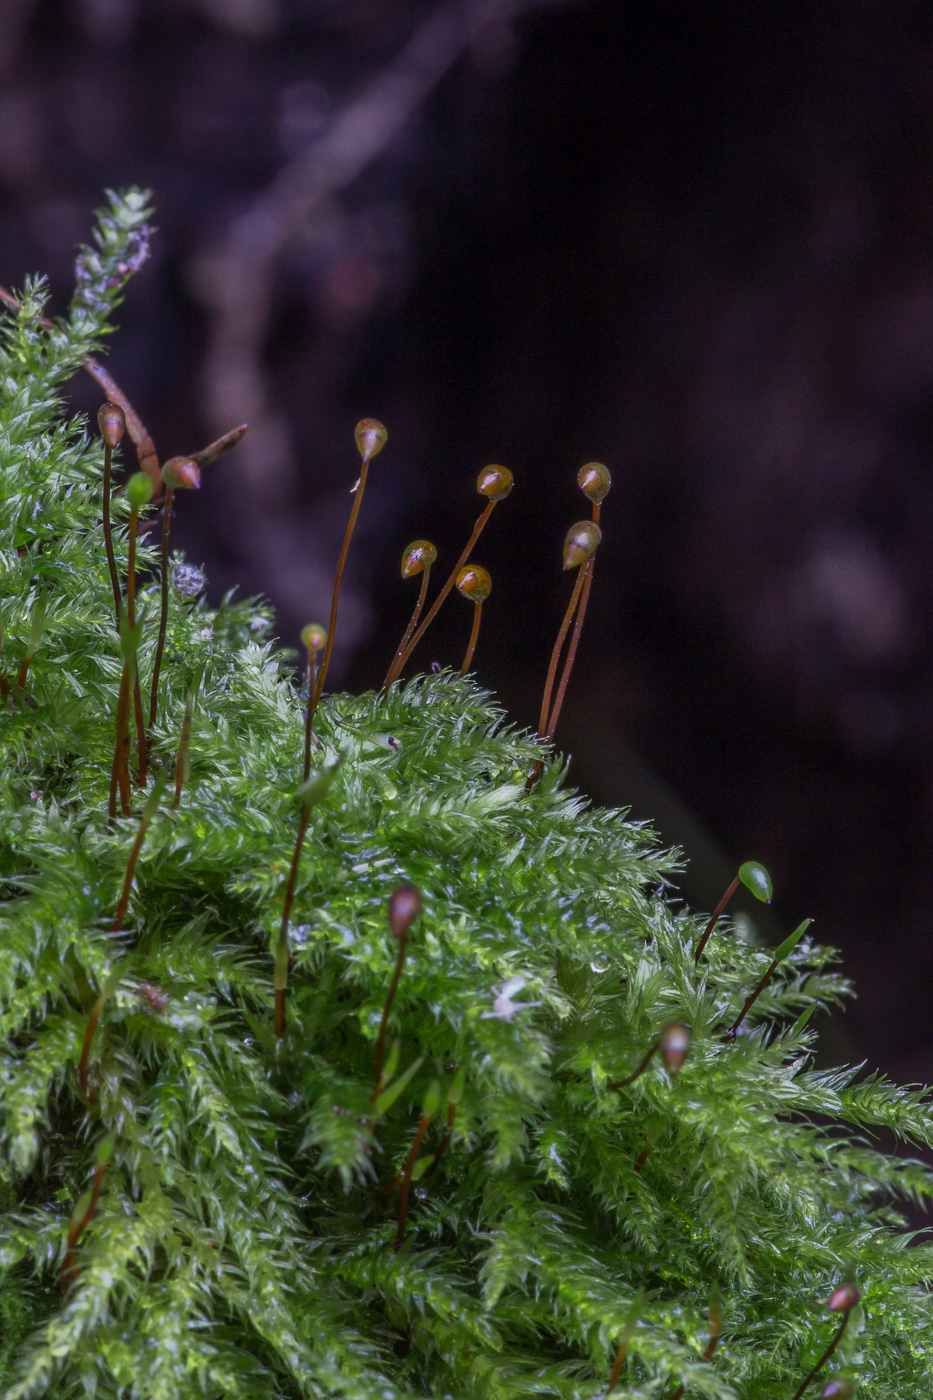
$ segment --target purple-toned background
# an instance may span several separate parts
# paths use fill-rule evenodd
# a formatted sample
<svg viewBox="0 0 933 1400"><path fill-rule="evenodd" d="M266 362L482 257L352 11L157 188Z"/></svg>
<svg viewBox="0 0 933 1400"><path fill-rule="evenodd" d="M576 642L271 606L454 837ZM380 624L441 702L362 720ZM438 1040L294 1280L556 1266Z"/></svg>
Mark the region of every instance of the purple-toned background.
<svg viewBox="0 0 933 1400"><path fill-rule="evenodd" d="M910 0L635 5L514 0L5 0L0 9L0 282L46 268L59 308L68 296L74 248L104 185L151 184L158 209L154 259L132 286L109 361L166 455L191 449L245 418L252 432L178 511L176 538L207 571L214 599L234 583L272 598L287 642L305 621L323 618L356 466L351 427L363 413L385 419L391 443L374 465L342 609L336 676L361 687L380 681L414 596L397 574L402 546L427 534L450 562L477 512L474 475L486 462L505 461L518 481L476 553L495 580L476 665L522 723L534 723L548 651L570 585L557 566L564 530L584 512L573 474L590 457L614 471L594 598L561 739L574 754L576 779L601 800L631 804L691 855L686 894L708 908L744 857L766 861L778 892L768 936L810 914L821 937L840 946L862 995L844 1024L857 1052L901 1078L933 1077L931 878L933 846L933 11ZM459 664L470 616L454 597L421 658ZM96 410L94 386L75 383L77 404Z"/></svg>

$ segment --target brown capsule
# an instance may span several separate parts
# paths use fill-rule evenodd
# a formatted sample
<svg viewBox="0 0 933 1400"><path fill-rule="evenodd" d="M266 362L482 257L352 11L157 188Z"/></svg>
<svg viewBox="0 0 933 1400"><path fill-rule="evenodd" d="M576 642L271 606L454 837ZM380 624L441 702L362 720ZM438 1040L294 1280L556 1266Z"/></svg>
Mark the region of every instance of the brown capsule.
<svg viewBox="0 0 933 1400"><path fill-rule="evenodd" d="M848 1312L860 1302L860 1293L856 1285L848 1281L838 1286L833 1292L826 1305L829 1311L835 1313Z"/></svg>
<svg viewBox="0 0 933 1400"><path fill-rule="evenodd" d="M164 464L161 469L162 478L165 485L174 489L199 489L201 478L200 467L191 457L173 457Z"/></svg>
<svg viewBox="0 0 933 1400"><path fill-rule="evenodd" d="M354 434L356 445L364 461L369 461L382 450L387 440L387 431L383 424L376 419L364 418L357 423Z"/></svg>
<svg viewBox="0 0 933 1400"><path fill-rule="evenodd" d="M662 1060L670 1076L676 1075L686 1059L690 1046L691 1036L687 1027L677 1022L671 1022L664 1026L660 1034L659 1041Z"/></svg>
<svg viewBox="0 0 933 1400"><path fill-rule="evenodd" d="M406 935L412 923L422 909L422 897L419 889L412 885L404 885L396 888L390 898L388 915L391 933L394 938L399 940Z"/></svg>
<svg viewBox="0 0 933 1400"><path fill-rule="evenodd" d="M497 502L504 500L510 493L514 484L513 474L510 470L500 465L491 465L480 472L477 479L477 491L492 501Z"/></svg>
<svg viewBox="0 0 933 1400"><path fill-rule="evenodd" d="M587 561L594 553L602 538L600 527L594 521L580 521L572 526L565 537L563 553L563 566L564 570L578 567Z"/></svg>
<svg viewBox="0 0 933 1400"><path fill-rule="evenodd" d="M123 409L111 402L107 402L99 409L97 417L100 432L106 445L112 449L119 444L125 432L126 422Z"/></svg>
<svg viewBox="0 0 933 1400"><path fill-rule="evenodd" d="M308 624L301 631L300 635L302 643L308 652L316 652L322 650L326 644L327 638L326 628L319 624Z"/></svg>
<svg viewBox="0 0 933 1400"><path fill-rule="evenodd" d="M854 1393L854 1385L850 1379L840 1375L831 1378L824 1386L820 1394L820 1400L850 1400Z"/></svg>
<svg viewBox="0 0 933 1400"><path fill-rule="evenodd" d="M601 503L611 488L611 476L605 465L597 462L590 462L581 467L577 476L578 485L582 492L594 503Z"/></svg>
<svg viewBox="0 0 933 1400"><path fill-rule="evenodd" d="M474 603L481 603L490 595L492 585L491 578L488 572L480 566L470 564L461 569L457 576L456 587L465 598Z"/></svg>
<svg viewBox="0 0 933 1400"><path fill-rule="evenodd" d="M437 557L436 547L428 540L420 539L412 542L403 553L401 564L401 575L404 580L416 575L433 565Z"/></svg>

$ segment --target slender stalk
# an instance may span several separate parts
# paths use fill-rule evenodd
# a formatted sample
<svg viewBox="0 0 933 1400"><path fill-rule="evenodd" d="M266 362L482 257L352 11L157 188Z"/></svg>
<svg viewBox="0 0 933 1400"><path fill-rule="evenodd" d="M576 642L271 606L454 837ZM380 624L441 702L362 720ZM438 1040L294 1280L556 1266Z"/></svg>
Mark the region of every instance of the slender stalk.
<svg viewBox="0 0 933 1400"><path fill-rule="evenodd" d="M324 655L309 711L312 718L320 699L327 676L333 646L342 579L352 537L367 483L369 464L369 456L363 456L360 476L341 548L336 571Z"/></svg>
<svg viewBox="0 0 933 1400"><path fill-rule="evenodd" d="M283 1039L286 1029L286 1008L287 970L289 957L288 938L288 926L293 903L302 845L309 821L310 809L303 804L286 890L279 936L276 947L274 977L275 1000L274 1017L274 1031L276 1038Z"/></svg>
<svg viewBox="0 0 933 1400"><path fill-rule="evenodd" d="M385 693L398 676L405 650L412 636L417 625L426 599L431 569L429 564L422 572L422 581L417 600L410 619L386 676L381 689L381 693Z"/></svg>
<svg viewBox="0 0 933 1400"><path fill-rule="evenodd" d="M580 604L573 625L573 632L563 668L553 709L549 715L544 734L546 742L551 743L560 717L560 713L573 670L584 622L587 614L587 604L590 600L590 590L593 586L593 572L595 565L595 554L591 554L581 570L583 577L576 581L580 585L579 600ZM602 501L593 501L593 525L599 525L602 513Z"/></svg>
<svg viewBox="0 0 933 1400"><path fill-rule="evenodd" d="M394 1247L396 1251L402 1247L405 1236L408 1202L412 1174L426 1133L431 1121L432 1114L423 1112L406 1163L400 1186L400 1194L397 1231Z"/></svg>
<svg viewBox="0 0 933 1400"><path fill-rule="evenodd" d="M721 1334L722 1326L722 1317L720 1308L715 1303L710 1312L708 1322L710 1333L710 1338L701 1360L702 1363L709 1363L716 1351ZM671 1400L681 1400L685 1392L685 1387L682 1383L669 1399ZM794 1400L800 1400L798 1395Z"/></svg>
<svg viewBox="0 0 933 1400"><path fill-rule="evenodd" d="M652 1125L648 1130L646 1134L646 1139L641 1152L634 1165L634 1171L639 1174L657 1143L661 1132L661 1125Z"/></svg>
<svg viewBox="0 0 933 1400"><path fill-rule="evenodd" d="M585 567L578 571L573 590L551 654L539 719L538 734L539 740L544 741L547 731L551 699L561 652L578 604L584 581Z"/></svg>
<svg viewBox="0 0 933 1400"><path fill-rule="evenodd" d="M98 1022L104 1006L106 998L100 995L96 1000L91 1012L85 1031L78 1068L78 1077L81 1088L85 1095L89 1096L87 1073L88 1060Z"/></svg>
<svg viewBox="0 0 933 1400"><path fill-rule="evenodd" d="M433 1161L422 1179L426 1183L433 1177L436 1172L441 1160L449 1146L452 1138L458 1106L458 1102L450 1101L448 1105L446 1130L434 1154Z"/></svg>
<svg viewBox="0 0 933 1400"><path fill-rule="evenodd" d="M616 1355L607 1391L607 1397L612 1394L618 1382L628 1349L636 1328L644 1303L644 1292L639 1292L633 1301L621 1340Z"/></svg>
<svg viewBox="0 0 933 1400"><path fill-rule="evenodd" d="M96 1210L107 1165L98 1163L95 1168L94 1178L86 1210L77 1221L73 1215L69 1226L66 1244L66 1253L60 1274L60 1284L64 1293L78 1277L76 1257L76 1248L83 1234L91 1222Z"/></svg>
<svg viewBox="0 0 933 1400"><path fill-rule="evenodd" d="M482 600L478 600L474 605L474 614L470 638L459 674L463 677L468 673L473 657L479 634L482 611Z"/></svg>
<svg viewBox="0 0 933 1400"><path fill-rule="evenodd" d="M123 665L118 696L116 723L116 734L112 764L108 809L108 816L111 827L115 821L117 792L120 792L122 816L129 815L128 786L125 779L127 730L130 702L131 668L129 659L125 657Z"/></svg>
<svg viewBox="0 0 933 1400"><path fill-rule="evenodd" d="M713 913L699 942L695 951L694 959L697 964L718 921L741 881L738 873L729 886Z"/></svg>
<svg viewBox="0 0 933 1400"><path fill-rule="evenodd" d="M172 501L174 488L167 484L164 498L161 550L161 605L159 630L151 685L149 718L150 742L157 715L158 705L158 684L167 626L169 581L168 570L170 527Z"/></svg>
<svg viewBox="0 0 933 1400"><path fill-rule="evenodd" d="M141 789L146 786L148 774L147 742L143 715L141 693L137 667L133 679L133 703L137 745L138 767L138 785ZM131 628L135 626L135 571L139 513L134 505L131 509L128 540L129 546L127 581L127 611L128 623Z"/></svg>
<svg viewBox="0 0 933 1400"><path fill-rule="evenodd" d="M313 738L314 696L316 677L316 652L308 649L308 697L306 709L304 748L303 782L307 782L310 775L312 738Z"/></svg>
<svg viewBox="0 0 933 1400"><path fill-rule="evenodd" d="M173 807L179 806L182 789L189 775L190 769L189 750L194 698L194 692L190 691L187 697L182 729L175 762L174 777L174 794Z"/></svg>
<svg viewBox="0 0 933 1400"><path fill-rule="evenodd" d="M591 590L595 561L592 556L582 568L582 588L572 634L552 711L548 720L545 739L548 744L552 741L559 718L573 668Z"/></svg>
<svg viewBox="0 0 933 1400"><path fill-rule="evenodd" d="M118 627L121 608L121 598L116 564L112 540L112 530L110 514L112 449L109 443L104 444L104 461L102 507L102 521L109 572L114 601L116 627Z"/></svg>
<svg viewBox="0 0 933 1400"><path fill-rule="evenodd" d="M407 950L407 931L403 931L398 940L398 949L394 973L384 1005L382 1017L374 1051L375 1076L377 1084L381 1079L387 1026L397 991Z"/></svg>
<svg viewBox="0 0 933 1400"><path fill-rule="evenodd" d="M139 827L128 861L120 898L110 931L115 933L121 930L128 906L136 866L149 828L157 810L165 782L164 777L159 777L144 807Z"/></svg>
<svg viewBox="0 0 933 1400"><path fill-rule="evenodd" d="M472 533L446 581L424 619L414 632L397 666L396 677L400 676L403 669L453 587L458 575L470 556L497 503L495 499L490 499L475 524Z"/></svg>
<svg viewBox="0 0 933 1400"><path fill-rule="evenodd" d="M831 1358L838 1346L845 1332L850 1315L851 1309L844 1312L840 1325L830 1343L816 1364L804 1379L792 1400L801 1400L811 1382Z"/></svg>
<svg viewBox="0 0 933 1400"><path fill-rule="evenodd" d="M611 1090L616 1090L627 1087L633 1083L644 1073L654 1056L661 1047L661 1041L659 1040L654 1043L636 1069L632 1074L620 1080L611 1082L607 1087Z"/></svg>

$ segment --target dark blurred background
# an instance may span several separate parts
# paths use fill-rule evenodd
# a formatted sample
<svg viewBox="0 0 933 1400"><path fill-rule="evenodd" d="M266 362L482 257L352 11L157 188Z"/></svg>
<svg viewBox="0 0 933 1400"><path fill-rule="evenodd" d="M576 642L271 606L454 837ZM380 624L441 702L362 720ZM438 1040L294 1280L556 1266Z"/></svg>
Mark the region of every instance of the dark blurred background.
<svg viewBox="0 0 933 1400"><path fill-rule="evenodd" d="M558 566L565 528L586 513L574 473L593 457L614 473L588 624L559 738L574 755L573 777L598 800L630 805L691 857L683 892L703 908L714 904L741 858L768 864L778 893L765 937L812 914L820 937L839 946L862 994L845 1021L852 1051L902 1079L933 1078L931 890L933 827L933 9L911 0L636 5L604 0L3 0L0 5L0 282L47 269L57 309L69 296L74 253L105 185L151 185L158 205L153 259L131 286L108 362L166 455L191 450L245 418L251 433L178 511L174 539L207 571L213 601L232 585L269 596L288 644L305 621L326 618L331 578L358 465L351 428L364 413L388 423L390 446L375 462L345 588L334 679L362 688L380 682L418 588L398 578L402 546L427 534L450 566L476 515L475 472L490 461L508 464L518 483L476 551L494 578L476 668L520 722L534 725L549 651L571 583ZM460 664L469 611L453 597L418 660ZM77 407L95 412L100 391L76 380Z"/></svg>

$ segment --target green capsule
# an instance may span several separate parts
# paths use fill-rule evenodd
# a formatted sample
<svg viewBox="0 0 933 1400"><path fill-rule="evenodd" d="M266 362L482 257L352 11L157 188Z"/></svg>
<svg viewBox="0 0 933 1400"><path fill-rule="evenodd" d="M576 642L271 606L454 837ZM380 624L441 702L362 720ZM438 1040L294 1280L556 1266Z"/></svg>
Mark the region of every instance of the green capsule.
<svg viewBox="0 0 933 1400"><path fill-rule="evenodd" d="M308 652L318 652L325 647L327 639L327 630L320 624L307 624L301 631L300 636L302 643Z"/></svg>
<svg viewBox="0 0 933 1400"><path fill-rule="evenodd" d="M480 566L470 564L461 569L457 576L456 587L465 598L475 603L481 603L488 597L491 591L491 578L488 572Z"/></svg>
<svg viewBox="0 0 933 1400"><path fill-rule="evenodd" d="M422 1106L422 1115L425 1117L431 1117L436 1113L441 1102L442 1094L441 1084L435 1079L430 1082L426 1091Z"/></svg>
<svg viewBox="0 0 933 1400"><path fill-rule="evenodd" d="M96 1166L103 1167L109 1163L116 1145L116 1136L113 1134L109 1134L102 1139L98 1146L96 1156Z"/></svg>
<svg viewBox="0 0 933 1400"><path fill-rule="evenodd" d="M769 904L773 894L771 878L765 867L759 863L754 861L744 862L738 873L741 881L753 894L756 898Z"/></svg>
<svg viewBox="0 0 933 1400"><path fill-rule="evenodd" d="M195 460L189 457L173 457L164 464L161 469L162 478L165 485L174 489L199 489L201 478L200 468Z"/></svg>
<svg viewBox="0 0 933 1400"><path fill-rule="evenodd" d="M101 406L98 412L98 426L106 446L112 449L119 444L124 434L126 426L124 411L116 404L109 402Z"/></svg>
<svg viewBox="0 0 933 1400"><path fill-rule="evenodd" d="M600 527L594 521L580 521L572 526L565 537L563 556L563 568L566 570L578 567L587 561L594 553L602 538Z"/></svg>
<svg viewBox="0 0 933 1400"><path fill-rule="evenodd" d="M588 499L595 503L601 503L611 488L611 476L605 465L597 462L590 462L581 467L577 475L578 486Z"/></svg>
<svg viewBox="0 0 933 1400"><path fill-rule="evenodd" d="M437 557L436 547L429 541L424 539L418 539L409 544L403 553L401 564L401 575L403 580L416 575L433 565Z"/></svg>
<svg viewBox="0 0 933 1400"><path fill-rule="evenodd" d="M847 1377L839 1375L831 1378L827 1381L820 1393L820 1400L850 1400L854 1393L854 1386L852 1381Z"/></svg>
<svg viewBox="0 0 933 1400"><path fill-rule="evenodd" d="M510 493L514 484L513 474L510 470L500 465L491 465L480 472L477 478L477 491L492 501L498 502L504 500Z"/></svg>
<svg viewBox="0 0 933 1400"><path fill-rule="evenodd" d="M151 501L154 489L151 478L144 472L136 472L126 482L126 497L132 507L137 511L141 509Z"/></svg>
<svg viewBox="0 0 933 1400"><path fill-rule="evenodd" d="M354 433L355 441L361 456L366 463L382 450L387 440L387 430L381 422L372 418L364 418L357 423Z"/></svg>

